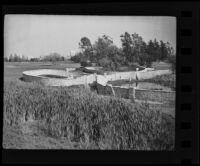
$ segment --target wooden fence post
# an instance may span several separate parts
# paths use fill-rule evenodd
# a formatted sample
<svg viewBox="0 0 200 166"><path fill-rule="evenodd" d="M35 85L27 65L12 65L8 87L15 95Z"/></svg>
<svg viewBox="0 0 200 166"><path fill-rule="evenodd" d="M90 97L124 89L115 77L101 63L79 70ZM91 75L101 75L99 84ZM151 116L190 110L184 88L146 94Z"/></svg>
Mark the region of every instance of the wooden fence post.
<svg viewBox="0 0 200 166"><path fill-rule="evenodd" d="M115 92L113 88L112 84L110 84L111 89L113 94L113 96L115 96Z"/></svg>
<svg viewBox="0 0 200 166"><path fill-rule="evenodd" d="M133 101L135 101L135 89L137 88L133 87Z"/></svg>
<svg viewBox="0 0 200 166"><path fill-rule="evenodd" d="M98 76L95 72L96 82L98 81Z"/></svg>

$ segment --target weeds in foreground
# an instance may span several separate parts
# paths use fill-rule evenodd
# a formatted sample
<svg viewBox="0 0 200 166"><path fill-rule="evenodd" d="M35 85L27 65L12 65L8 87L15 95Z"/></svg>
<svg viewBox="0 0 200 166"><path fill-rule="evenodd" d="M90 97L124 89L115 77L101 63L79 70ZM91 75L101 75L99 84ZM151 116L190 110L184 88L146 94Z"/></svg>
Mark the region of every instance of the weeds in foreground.
<svg viewBox="0 0 200 166"><path fill-rule="evenodd" d="M70 141L70 142L77 143L80 149L99 149L144 150L171 150L174 146L174 138L172 124L164 121L160 112L149 108L147 104L135 105L118 98L110 97L105 97L99 96L88 89L81 86L71 87L60 87L54 88L46 87L36 84L28 84L10 83L5 85L4 90L4 123L13 126L23 125L24 122L32 120L42 120L45 124L49 136L57 138L63 137Z"/></svg>

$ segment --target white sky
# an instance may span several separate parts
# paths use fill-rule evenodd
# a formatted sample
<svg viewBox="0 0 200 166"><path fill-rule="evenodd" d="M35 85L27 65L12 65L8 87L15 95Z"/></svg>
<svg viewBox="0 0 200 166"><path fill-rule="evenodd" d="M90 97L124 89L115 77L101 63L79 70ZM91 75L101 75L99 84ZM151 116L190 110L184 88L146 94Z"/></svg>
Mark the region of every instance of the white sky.
<svg viewBox="0 0 200 166"><path fill-rule="evenodd" d="M137 16L75 16L41 15L6 15L4 25L4 56L8 56L12 53L23 54L29 57L38 57L42 55L48 54L52 52L57 52L64 56L67 56L71 50L78 50L78 44L81 38L85 36L89 38L92 43L100 36L104 34L109 35L117 46L121 47L120 35L126 32L132 34L136 32L147 42L151 39L163 40L165 42L169 42L174 48L176 50L176 17L141 16L143 17Z"/></svg>

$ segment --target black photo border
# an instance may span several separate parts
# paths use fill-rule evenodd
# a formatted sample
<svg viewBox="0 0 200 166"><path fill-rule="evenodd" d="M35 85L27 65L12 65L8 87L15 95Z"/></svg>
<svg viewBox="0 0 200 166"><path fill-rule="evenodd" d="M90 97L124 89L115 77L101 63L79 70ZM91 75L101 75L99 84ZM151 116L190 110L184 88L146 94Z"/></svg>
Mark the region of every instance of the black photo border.
<svg viewBox="0 0 200 166"><path fill-rule="evenodd" d="M169 164L192 163L196 164L199 163L199 97L199 56L199 40L200 4L199 2L163 1L162 2L156 1L140 1L133 2L129 1L125 2L124 1L118 2L113 1L109 2L94 2L90 1L86 2L60 2L58 1L53 3L51 2L44 3L36 2L27 3L23 2L19 3L15 2L9 3L5 2L2 6L2 42L3 40L3 22L5 14L47 14L70 15L100 15L104 16L108 15L145 16L173 16L177 18L177 37L176 52L177 56L176 79L176 120L175 124L176 128L175 137L175 147L174 151L120 151L76 150L14 150L2 149L2 158L4 164L20 164L24 163L31 164L109 164ZM3 58L2 60L2 72L3 70Z"/></svg>

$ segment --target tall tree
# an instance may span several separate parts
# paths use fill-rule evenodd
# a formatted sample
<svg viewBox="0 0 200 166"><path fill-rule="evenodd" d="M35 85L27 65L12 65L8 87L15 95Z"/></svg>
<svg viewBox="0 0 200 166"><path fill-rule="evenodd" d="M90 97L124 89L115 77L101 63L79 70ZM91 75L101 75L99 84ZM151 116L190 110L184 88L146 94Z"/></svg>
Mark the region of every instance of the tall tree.
<svg viewBox="0 0 200 166"><path fill-rule="evenodd" d="M161 52L159 43L156 39L156 37L153 42L154 44L154 53L153 57L154 61L159 60L161 56Z"/></svg>
<svg viewBox="0 0 200 166"><path fill-rule="evenodd" d="M123 53L125 57L127 62L129 61L129 62L133 61L132 55L133 55L132 43L132 39L130 34L127 32L126 32L119 37L121 37L122 47Z"/></svg>
<svg viewBox="0 0 200 166"><path fill-rule="evenodd" d="M88 60L91 59L92 53L93 55L92 45L89 38L85 37L82 37L80 42L79 43L79 48L81 48L83 57L81 57L82 61L84 58L84 60Z"/></svg>
<svg viewBox="0 0 200 166"><path fill-rule="evenodd" d="M160 47L161 53L160 60L165 60L166 59L168 55L168 51L165 43L161 40L160 43Z"/></svg>
<svg viewBox="0 0 200 166"><path fill-rule="evenodd" d="M89 38L85 37L82 37L79 43L79 49L80 47L83 52L88 49L91 49L92 47L91 43Z"/></svg>
<svg viewBox="0 0 200 166"><path fill-rule="evenodd" d="M14 62L18 62L21 61L20 55L19 57L15 52L13 60Z"/></svg>
<svg viewBox="0 0 200 166"><path fill-rule="evenodd" d="M132 61L140 62L139 61L140 57L143 56L143 55L145 51L145 46L146 46L144 41L143 40L141 36L140 37L137 33L133 33L135 34L132 34L132 44L133 54L132 59L133 57Z"/></svg>
<svg viewBox="0 0 200 166"><path fill-rule="evenodd" d="M152 61L154 60L154 44L152 40L150 40L147 45L146 50L146 52L149 56L149 60Z"/></svg>
<svg viewBox="0 0 200 166"><path fill-rule="evenodd" d="M138 63L142 66L151 67L152 60L149 54L148 53L147 48L147 44L144 42L143 41L141 48L140 57L139 55Z"/></svg>
<svg viewBox="0 0 200 166"><path fill-rule="evenodd" d="M100 59L108 57L110 53L109 52L111 51L111 47L115 48L114 47L113 42L111 38L109 36L105 35L101 36L103 37L99 37L93 46L93 50L94 56L96 62Z"/></svg>
<svg viewBox="0 0 200 166"><path fill-rule="evenodd" d="M153 41L151 39L148 43L146 52L149 54L151 61L155 61L160 59L161 53L161 51L159 43L155 38Z"/></svg>
<svg viewBox="0 0 200 166"><path fill-rule="evenodd" d="M173 56L175 56L175 51L173 47L171 46L169 42L167 42L166 45L167 52L168 56L167 54L168 57Z"/></svg>

